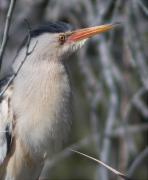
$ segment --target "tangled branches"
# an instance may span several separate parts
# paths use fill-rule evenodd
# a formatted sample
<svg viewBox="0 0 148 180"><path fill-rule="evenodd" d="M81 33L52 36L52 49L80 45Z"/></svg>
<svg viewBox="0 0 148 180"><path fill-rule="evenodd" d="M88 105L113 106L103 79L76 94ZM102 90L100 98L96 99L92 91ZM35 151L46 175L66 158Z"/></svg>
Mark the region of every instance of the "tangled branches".
<svg viewBox="0 0 148 180"><path fill-rule="evenodd" d="M101 24L108 22L121 22L122 26L115 30L99 37L94 38L74 57L77 61L68 62L75 89L77 94L74 99L74 103L75 107L74 112L75 116L74 123L76 127L72 136L75 139L88 137L85 146L85 150L96 154L100 159L125 173L133 171L128 174L132 177L135 176L145 179L147 174L143 175L141 174L146 165L143 161L136 161L136 159L141 157L141 153L146 152L148 127L147 123L148 111L148 56L146 48L147 46L147 28L146 24L148 13L147 0L133 0L129 1L115 0L109 0L105 1L101 0L92 1L86 0L56 0L58 1L50 0L48 1L44 0L32 1L22 0L17 2L11 30L9 43L7 47L7 51L4 55L1 76L11 68L10 55L14 53L24 37L25 31L23 24L24 19L28 18L32 26L39 24L44 20L53 20L51 21L63 20L68 22L76 27L86 27ZM105 168L94 167L92 172L87 169L87 173L81 172L82 179L98 179L107 180L114 179ZM65 159L64 167L69 169L70 175L65 176L62 174L58 175L64 179L71 179L74 167L78 170L77 164L81 162L76 161L76 165L69 168ZM50 168L62 160L60 154L50 163ZM3 0L0 1L0 9L3 14L6 13L7 7L2 6ZM63 158L69 155L68 149L65 149ZM81 143L77 143L77 149L82 149ZM57 178L57 172L52 176ZM0 20L0 27L4 22ZM132 168L135 161L136 168ZM0 37L4 37L2 31ZM143 168L137 169L138 166ZM92 151L91 145L94 147ZM82 163L81 168L84 169ZM87 168L90 164L86 164Z"/></svg>

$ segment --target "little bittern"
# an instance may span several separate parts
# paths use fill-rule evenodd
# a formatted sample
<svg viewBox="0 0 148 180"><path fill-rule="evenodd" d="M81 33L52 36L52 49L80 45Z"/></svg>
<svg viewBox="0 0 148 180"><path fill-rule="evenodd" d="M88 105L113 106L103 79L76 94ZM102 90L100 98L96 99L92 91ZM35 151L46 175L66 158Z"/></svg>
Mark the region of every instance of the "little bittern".
<svg viewBox="0 0 148 180"><path fill-rule="evenodd" d="M76 30L72 31L67 24L60 22L56 23L48 23L30 32L31 40L29 46L30 51L35 45L35 47L31 53L27 58L13 82L6 91L1 99L0 106L0 180L36 180L39 176L44 163L45 157L50 158L56 149L60 149L63 141L67 138L71 122L69 117L69 113L71 97L71 89L67 72L65 69L64 61L65 55L72 53L78 49L85 43L87 39L93 36L109 30L113 28L115 24L109 24L93 27ZM13 65L13 72L16 72L26 53L26 46L24 46L19 53ZM1 88L2 90L9 79L8 77L1 81Z"/></svg>

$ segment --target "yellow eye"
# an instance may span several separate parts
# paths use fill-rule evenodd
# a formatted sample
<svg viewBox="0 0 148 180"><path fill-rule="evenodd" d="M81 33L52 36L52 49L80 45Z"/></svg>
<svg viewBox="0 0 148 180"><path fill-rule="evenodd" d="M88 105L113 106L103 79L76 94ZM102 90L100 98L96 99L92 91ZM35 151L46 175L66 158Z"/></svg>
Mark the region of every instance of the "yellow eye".
<svg viewBox="0 0 148 180"><path fill-rule="evenodd" d="M67 37L63 34L59 36L59 41L62 43L64 43L66 38Z"/></svg>

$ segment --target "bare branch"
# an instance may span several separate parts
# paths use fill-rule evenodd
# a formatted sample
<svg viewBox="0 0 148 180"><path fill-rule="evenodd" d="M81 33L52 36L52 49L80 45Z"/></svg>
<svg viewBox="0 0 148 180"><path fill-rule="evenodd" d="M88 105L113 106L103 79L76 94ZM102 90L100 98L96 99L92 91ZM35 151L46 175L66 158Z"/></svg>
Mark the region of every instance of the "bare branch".
<svg viewBox="0 0 148 180"><path fill-rule="evenodd" d="M145 124L131 125L127 126L126 130L123 125L123 127L119 127L112 131L111 134L107 134L106 136L119 138L122 137L124 138L125 137L125 133L128 133L130 135L134 135L135 133L139 133L144 131L148 131L148 125L146 122Z"/></svg>
<svg viewBox="0 0 148 180"><path fill-rule="evenodd" d="M14 79L15 79L22 67L27 58L34 50L37 44L37 40L34 46L31 51L29 51L29 47L31 39L30 32L28 34L28 40L26 46L26 53L24 58L21 62L16 72L13 74L4 88L1 92L0 95L1 98L3 95L12 83ZM19 51L18 51L16 56L15 56L16 58L19 53Z"/></svg>
<svg viewBox="0 0 148 180"><path fill-rule="evenodd" d="M128 19L127 27L128 31L126 31L127 35L126 33L128 46L129 44L130 51L132 55L135 60L135 67L137 72L139 73L140 79L145 87L147 87L148 86L148 82L147 78L148 74L147 67L148 67L146 62L145 59L144 52L143 54L141 50L142 48L142 44L141 39L139 35L139 28L138 24L139 16L139 9L137 8L137 4L133 2L132 6L133 10L132 12L130 7L128 7ZM133 19L130 17L133 16L135 20L133 24ZM133 42L135 43L132 43Z"/></svg>
<svg viewBox="0 0 148 180"><path fill-rule="evenodd" d="M122 173L121 173L108 165L101 161L93 157L78 151L71 149L69 149L73 152L79 154L92 160L100 164L104 167L112 172L118 176L126 180L131 180L131 179L127 177L127 176Z"/></svg>
<svg viewBox="0 0 148 180"><path fill-rule="evenodd" d="M7 53L5 50L6 59L1 63L7 75L7 67L10 61L10 54L14 53L24 34L24 27L23 22L24 18L30 19L33 26L35 26L41 22L48 19L52 21L65 20L71 24L78 28L107 23L108 22L115 22L120 20L124 21L122 28L117 29L103 35L97 36L88 41L86 45L81 49L75 58L78 59L73 63L78 63L78 69L73 66L69 66L72 77L76 83L78 96L74 96L74 104L78 97L82 97L80 100L83 106L83 113L79 103L74 106L74 112L78 113L76 121L81 122L85 116L87 123L82 125L85 132L89 131L89 135L85 138L71 145L69 148L80 150L81 147L90 147L90 141L93 146L96 153L96 158L108 164L112 167L117 167L121 172L125 172L129 166L129 159L134 159L141 153L141 147L146 147L145 137L148 127L145 121L148 116L147 98L148 86L148 76L147 51L146 47L147 43L147 21L148 10L145 0L133 0L129 1L117 0L107 0L109 1L99 0L94 1L86 0L58 0L55 4L55 1L38 0L38 2L25 0L18 3L19 11L15 13L13 17L15 24L11 29L16 36L9 40L11 46L7 48ZM65 159L74 153L67 148L60 153L51 157L47 163L46 169L47 173L52 171L50 168L59 164L66 164ZM91 172L94 179L108 180L112 178L106 169L96 165L96 171ZM0 0L0 26L1 28L1 20L5 22L6 6L2 7L5 0ZM76 132L79 128L76 122L76 129L72 137L77 138L81 136L81 131ZM142 174L144 179L146 170L139 168L138 175ZM90 169L88 172L82 175L84 180L90 173ZM35 46L29 49L28 55L34 51ZM54 179L50 173L46 179ZM73 162L69 168L73 173ZM3 37L3 31L0 29L0 37ZM138 135L138 141L133 137ZM113 141L118 146L112 146ZM69 172L67 179L71 179ZM25 48L23 59L24 59L26 51ZM62 172L59 176L63 179ZM10 63L10 68L13 63ZM85 114L89 115L86 118ZM19 33L19 39L17 37ZM25 6L29 8L24 8Z"/></svg>
<svg viewBox="0 0 148 180"><path fill-rule="evenodd" d="M147 112L148 114L147 110L148 111L147 107L145 107L145 105L143 110L142 107L138 105L137 106L137 102L139 105L139 100L142 101L141 98L142 95L148 91L148 87L144 87L146 86L142 87L136 92L135 93L127 105L123 115L126 122L128 121L128 117L132 107L134 104L138 109L139 107L139 110L143 113L141 114L147 118ZM141 106L141 101L140 104ZM143 103L142 104L143 106Z"/></svg>
<svg viewBox="0 0 148 180"><path fill-rule="evenodd" d="M0 51L0 69L1 71L2 61L3 57L7 42L8 38L9 30L11 22L13 10L14 10L16 0L11 0L10 3L7 15L5 24L3 37L1 46Z"/></svg>
<svg viewBox="0 0 148 180"><path fill-rule="evenodd" d="M145 14L148 16L148 10L146 6L147 5L143 5L145 4L140 0L136 0L139 5Z"/></svg>
<svg viewBox="0 0 148 180"><path fill-rule="evenodd" d="M66 148L62 151L53 157L52 158L52 159L47 160L42 171L41 176L40 174L41 179L43 179L49 176L46 174L49 173L51 168L52 167L57 164L57 163L65 158L70 156L70 154L71 156L73 152L71 151L69 151L69 149L73 149L77 150L85 146L90 144L92 142L96 142L96 139L97 141L99 137L98 134L92 134L94 135L90 135L77 142Z"/></svg>
<svg viewBox="0 0 148 180"><path fill-rule="evenodd" d="M148 147L146 147L136 158L133 162L131 166L128 171L129 178L130 177L132 177L137 169L142 165L143 161L145 161L148 156Z"/></svg>
<svg viewBox="0 0 148 180"><path fill-rule="evenodd" d="M102 39L101 43L98 44L98 48L99 48L102 59L101 60L102 68L105 82L109 92L108 112L107 114L106 123L105 127L104 134L111 133L116 119L116 114L118 107L118 97L114 82L114 80L112 76L112 74L109 67L110 65L111 58L110 54L108 50L108 48L104 39L102 37ZM102 161L103 161L106 163L108 162L109 154L110 151L111 153L110 147L111 149L111 140L108 138L104 138L101 152L100 156ZM101 172L101 179L107 180L108 178L107 171L103 169L99 172Z"/></svg>

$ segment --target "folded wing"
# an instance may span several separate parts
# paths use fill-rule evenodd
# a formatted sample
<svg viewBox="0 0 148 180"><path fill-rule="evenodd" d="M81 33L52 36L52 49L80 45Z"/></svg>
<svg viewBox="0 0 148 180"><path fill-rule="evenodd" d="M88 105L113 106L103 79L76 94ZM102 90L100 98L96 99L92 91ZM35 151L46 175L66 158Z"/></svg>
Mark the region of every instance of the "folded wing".
<svg viewBox="0 0 148 180"><path fill-rule="evenodd" d="M0 165L1 165L6 157L8 152L9 152L10 148L11 141L12 125L13 118L12 114L11 101L12 90L13 91L12 85L10 85L6 91L3 96L0 97ZM4 89L7 84L9 80L9 78L7 78L5 79L0 81L0 92Z"/></svg>

